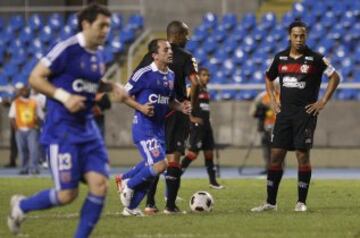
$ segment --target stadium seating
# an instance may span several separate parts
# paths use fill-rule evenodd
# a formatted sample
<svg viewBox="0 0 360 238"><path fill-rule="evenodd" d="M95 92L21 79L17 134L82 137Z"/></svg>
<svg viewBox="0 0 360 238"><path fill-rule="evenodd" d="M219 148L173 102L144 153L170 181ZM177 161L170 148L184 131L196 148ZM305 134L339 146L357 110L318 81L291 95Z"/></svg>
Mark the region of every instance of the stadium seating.
<svg viewBox="0 0 360 238"><path fill-rule="evenodd" d="M307 44L314 49L327 56L335 67L341 73L343 82L360 82L360 2L349 0L338 1L334 0L305 0L294 3L292 9L285 14L281 19L276 19L276 15L270 12L265 14L257 20L255 14L247 13L239 20L234 13L228 13L221 17L211 13L205 14L200 25L195 28L193 35L187 45L187 49L192 52L199 62L200 66L207 67L213 76L211 83L236 84L263 83L264 77L264 72L270 63L275 52L288 47L287 25L295 19L300 17L309 27L309 36ZM227 91L217 91L210 92L214 100L251 100L256 96L257 90ZM352 89L340 89L335 96L338 100L360 100L360 91Z"/></svg>
<svg viewBox="0 0 360 238"><path fill-rule="evenodd" d="M38 60L45 54L48 49L58 41L67 38L76 33L78 26L77 19L75 14L70 14L66 17L64 14L56 13L51 14L47 17L44 15L34 13L27 20L21 15L15 15L7 19L0 18L0 31L1 35L0 42L0 88L9 85L14 85L18 82L27 83L28 77L32 69ZM127 22L124 21L124 17L119 13L114 13L111 18L112 24L112 28L103 51L105 61L108 65L115 60L117 55L124 52L144 27L144 21L142 16L137 14L130 15ZM11 97L12 95L7 92L1 91L0 97Z"/></svg>

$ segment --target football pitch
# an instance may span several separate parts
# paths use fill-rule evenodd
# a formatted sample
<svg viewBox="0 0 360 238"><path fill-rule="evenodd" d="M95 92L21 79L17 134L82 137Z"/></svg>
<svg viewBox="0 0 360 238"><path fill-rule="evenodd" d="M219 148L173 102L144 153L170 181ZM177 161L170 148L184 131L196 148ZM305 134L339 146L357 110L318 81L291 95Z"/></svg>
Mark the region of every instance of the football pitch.
<svg viewBox="0 0 360 238"><path fill-rule="evenodd" d="M122 217L120 213L122 209L113 183L110 184L109 194L102 217L91 237L114 237L157 238L170 237L177 238L210 237L228 238L235 237L315 237L360 237L360 205L359 201L360 193L360 180L312 180L308 201L308 213L297 213L293 211L297 196L296 179L284 179L280 187L278 202L278 211L258 214L251 213L249 209L260 204L265 198L265 179L225 179L220 181L227 187L223 190L208 189L207 179L183 179L179 196L184 199L177 202L180 208L188 213L179 215L165 215L161 213L155 216L139 217ZM86 193L85 187L81 187L80 197L72 204L68 206L29 214L22 228L22 233L19 237L47 237L58 238L72 237L77 225L78 215L82 202ZM9 200L11 195L18 192L28 195L51 186L53 182L48 178L30 178L26 179L14 178L0 178L0 213L2 220L0 227L0 237L13 237L9 232L6 226L6 217L9 210ZM213 211L209 213L190 213L188 204L188 200L192 194L199 190L205 190L211 193L215 200L215 205ZM164 203L163 192L164 182L160 181L157 195L158 207L163 209Z"/></svg>

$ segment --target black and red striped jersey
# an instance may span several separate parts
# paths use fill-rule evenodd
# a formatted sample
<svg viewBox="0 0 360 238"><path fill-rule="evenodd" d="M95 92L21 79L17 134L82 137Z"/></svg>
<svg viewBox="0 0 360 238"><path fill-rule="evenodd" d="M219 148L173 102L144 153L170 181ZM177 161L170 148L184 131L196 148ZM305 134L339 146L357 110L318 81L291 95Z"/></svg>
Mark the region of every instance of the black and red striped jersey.
<svg viewBox="0 0 360 238"><path fill-rule="evenodd" d="M198 117L202 118L205 121L209 121L210 117L210 96L206 87L200 87L197 103L196 104L192 110L192 115Z"/></svg>
<svg viewBox="0 0 360 238"><path fill-rule="evenodd" d="M317 101L323 73L330 77L335 70L328 60L322 55L311 50L310 48L306 47L302 56L296 59L290 57L290 48L280 52L276 55L266 73L267 78L272 81L278 77L281 86L280 97L280 101L282 109L293 106L305 106Z"/></svg>

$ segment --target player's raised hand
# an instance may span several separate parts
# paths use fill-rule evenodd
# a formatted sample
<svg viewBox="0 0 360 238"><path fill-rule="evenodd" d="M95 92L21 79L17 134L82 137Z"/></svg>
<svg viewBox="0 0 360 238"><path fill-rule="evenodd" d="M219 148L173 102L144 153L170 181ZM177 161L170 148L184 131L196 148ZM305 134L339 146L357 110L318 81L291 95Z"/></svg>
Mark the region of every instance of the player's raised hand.
<svg viewBox="0 0 360 238"><path fill-rule="evenodd" d="M306 106L305 105L306 112L315 116L319 114L321 110L325 107L326 103L322 100L320 100L312 104L310 104Z"/></svg>
<svg viewBox="0 0 360 238"><path fill-rule="evenodd" d="M140 111L145 115L149 117L155 116L154 115L154 105L152 103L148 102L148 103L141 105L141 107Z"/></svg>
<svg viewBox="0 0 360 238"><path fill-rule="evenodd" d="M65 101L64 105L71 113L75 113L85 108L85 105L86 97L81 96L77 95L70 95L70 96L66 102Z"/></svg>

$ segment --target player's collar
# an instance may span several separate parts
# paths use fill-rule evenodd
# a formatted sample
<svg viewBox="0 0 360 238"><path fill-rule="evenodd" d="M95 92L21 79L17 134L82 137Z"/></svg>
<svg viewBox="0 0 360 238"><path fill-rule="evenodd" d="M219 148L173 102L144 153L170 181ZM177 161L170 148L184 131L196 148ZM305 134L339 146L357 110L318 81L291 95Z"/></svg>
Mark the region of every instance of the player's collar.
<svg viewBox="0 0 360 238"><path fill-rule="evenodd" d="M81 32L80 32L76 34L77 40L78 38L79 45L87 51L91 53L96 53L96 51L91 50L87 48L86 49L86 44L84 34ZM99 45L98 50L102 49L101 45L100 47Z"/></svg>
<svg viewBox="0 0 360 238"><path fill-rule="evenodd" d="M153 72L154 70L154 72L158 71L163 74L168 74L169 70L165 71L167 72L162 71L159 69L158 68L156 64L154 63L156 62L152 62L150 66Z"/></svg>

